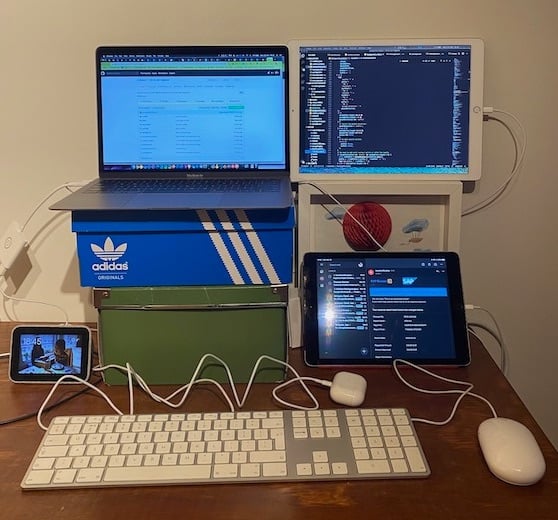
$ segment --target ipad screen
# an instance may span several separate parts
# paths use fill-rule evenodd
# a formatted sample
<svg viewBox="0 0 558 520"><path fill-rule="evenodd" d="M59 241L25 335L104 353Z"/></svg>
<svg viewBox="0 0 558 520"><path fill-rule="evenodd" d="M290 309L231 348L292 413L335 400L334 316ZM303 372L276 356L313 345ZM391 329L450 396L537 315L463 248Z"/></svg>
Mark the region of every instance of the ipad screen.
<svg viewBox="0 0 558 520"><path fill-rule="evenodd" d="M422 364L466 365L469 361L469 351L458 255L454 253L308 253L304 260L304 334L305 360L312 365L390 364L396 357Z"/></svg>

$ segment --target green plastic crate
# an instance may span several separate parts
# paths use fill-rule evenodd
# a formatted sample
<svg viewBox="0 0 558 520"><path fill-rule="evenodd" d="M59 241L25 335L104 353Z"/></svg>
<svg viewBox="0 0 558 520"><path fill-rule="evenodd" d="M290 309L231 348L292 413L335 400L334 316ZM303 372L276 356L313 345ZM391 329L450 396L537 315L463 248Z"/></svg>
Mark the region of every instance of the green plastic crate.
<svg viewBox="0 0 558 520"><path fill-rule="evenodd" d="M102 365L116 364L123 366L128 362L148 384L183 384L189 381L199 361L205 354L210 353L220 358L228 364L235 382L240 383L247 382L258 358L263 354L286 362L288 346L287 317L288 286L202 286L93 289L94 301L99 317L99 354ZM285 369L283 365L267 360L261 364L255 382L276 382L284 379ZM199 376L223 382L228 381L224 368L216 361L207 361ZM124 373L113 368L104 372L105 382L109 384L127 384L127 379Z"/></svg>

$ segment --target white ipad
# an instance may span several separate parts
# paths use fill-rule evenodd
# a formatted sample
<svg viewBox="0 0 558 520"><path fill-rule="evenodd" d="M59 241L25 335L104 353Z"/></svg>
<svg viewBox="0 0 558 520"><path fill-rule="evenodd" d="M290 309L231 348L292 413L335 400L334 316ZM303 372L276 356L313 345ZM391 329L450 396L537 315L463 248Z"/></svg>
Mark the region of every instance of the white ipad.
<svg viewBox="0 0 558 520"><path fill-rule="evenodd" d="M291 114L291 179L296 182L367 180L478 180L481 174L483 109L484 43L479 38L459 39L328 40L296 40L289 43L291 67L290 86Z"/></svg>

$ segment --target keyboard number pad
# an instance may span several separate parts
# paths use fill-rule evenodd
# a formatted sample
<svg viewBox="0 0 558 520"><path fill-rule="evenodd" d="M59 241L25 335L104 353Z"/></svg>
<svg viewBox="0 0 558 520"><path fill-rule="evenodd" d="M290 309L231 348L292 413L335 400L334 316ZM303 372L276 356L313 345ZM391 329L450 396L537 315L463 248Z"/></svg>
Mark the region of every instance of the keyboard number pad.
<svg viewBox="0 0 558 520"><path fill-rule="evenodd" d="M345 410L347 424L357 468L359 474L424 473L428 472L423 456L418 446L410 420L405 411L396 409L356 410Z"/></svg>

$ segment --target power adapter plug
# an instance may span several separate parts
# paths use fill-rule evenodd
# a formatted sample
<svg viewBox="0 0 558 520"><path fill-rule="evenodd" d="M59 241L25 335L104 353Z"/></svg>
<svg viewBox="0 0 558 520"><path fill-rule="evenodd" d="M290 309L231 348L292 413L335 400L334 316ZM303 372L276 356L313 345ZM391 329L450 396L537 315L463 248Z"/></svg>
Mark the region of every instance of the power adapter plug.
<svg viewBox="0 0 558 520"><path fill-rule="evenodd" d="M18 223L14 221L8 226L7 229L0 239L0 263L6 271L11 268L18 257L27 246L28 244Z"/></svg>

